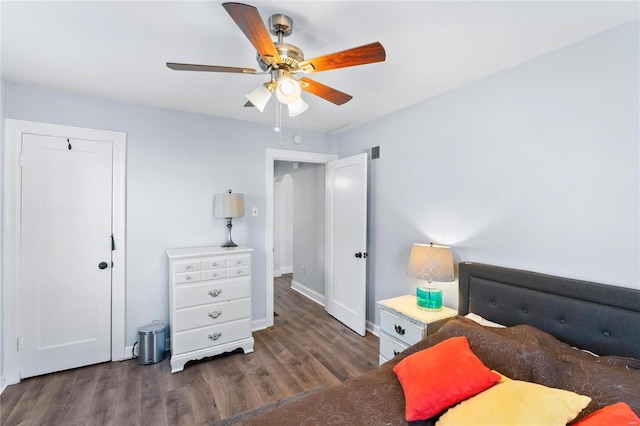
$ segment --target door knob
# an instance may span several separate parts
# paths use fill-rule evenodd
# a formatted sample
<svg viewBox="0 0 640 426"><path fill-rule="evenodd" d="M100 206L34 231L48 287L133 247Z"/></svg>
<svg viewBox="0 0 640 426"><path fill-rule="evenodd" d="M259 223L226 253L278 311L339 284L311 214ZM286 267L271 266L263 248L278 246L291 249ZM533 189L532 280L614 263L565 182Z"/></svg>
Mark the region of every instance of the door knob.
<svg viewBox="0 0 640 426"><path fill-rule="evenodd" d="M355 252L355 257L358 258L362 258L363 255L362 252L357 252L356 254Z"/></svg>
<svg viewBox="0 0 640 426"><path fill-rule="evenodd" d="M103 262L99 263L98 267L100 268L98 269L106 269L108 265L106 262Z"/></svg>

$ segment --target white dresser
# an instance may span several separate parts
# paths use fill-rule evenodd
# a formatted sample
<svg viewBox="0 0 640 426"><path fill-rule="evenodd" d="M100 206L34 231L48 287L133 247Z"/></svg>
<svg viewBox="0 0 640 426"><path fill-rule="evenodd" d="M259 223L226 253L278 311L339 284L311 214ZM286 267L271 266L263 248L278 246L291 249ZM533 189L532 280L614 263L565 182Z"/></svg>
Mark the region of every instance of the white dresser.
<svg viewBox="0 0 640 426"><path fill-rule="evenodd" d="M443 306L441 311L427 311L417 307L415 295L406 295L377 302L380 312L380 340L379 363L383 364L405 349L421 340L436 331L451 318L456 315L457 311Z"/></svg>
<svg viewBox="0 0 640 426"><path fill-rule="evenodd" d="M170 286L170 323L171 367L172 373L182 371L186 362L235 350L240 347L247 353L253 352L254 341L251 331L251 254L253 250L246 247L224 248L217 246L209 247L184 248L168 250Z"/></svg>

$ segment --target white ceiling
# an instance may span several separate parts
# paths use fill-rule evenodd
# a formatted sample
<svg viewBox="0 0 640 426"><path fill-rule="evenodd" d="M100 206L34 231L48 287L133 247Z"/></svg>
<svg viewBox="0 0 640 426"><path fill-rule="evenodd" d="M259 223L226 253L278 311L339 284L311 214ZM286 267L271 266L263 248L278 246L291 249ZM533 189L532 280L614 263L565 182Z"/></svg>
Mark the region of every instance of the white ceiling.
<svg viewBox="0 0 640 426"><path fill-rule="evenodd" d="M310 74L310 78L352 95L353 99L345 105L337 106L307 93L302 95L311 107L301 116L283 118L283 126L322 132L339 132L445 92L636 18L639 14L639 2L591 1L467 1L250 1L260 12L265 22L271 14L284 13L294 19L294 33L284 41L299 46L309 58L377 41L382 42L387 54L387 62ZM1 0L1 72L3 80L57 89L122 101L273 125L276 115L275 96L262 114L256 108L244 108L244 95L268 80L268 76L174 71L164 66L167 61L257 68L254 49L218 1L107 1L43 2Z"/></svg>

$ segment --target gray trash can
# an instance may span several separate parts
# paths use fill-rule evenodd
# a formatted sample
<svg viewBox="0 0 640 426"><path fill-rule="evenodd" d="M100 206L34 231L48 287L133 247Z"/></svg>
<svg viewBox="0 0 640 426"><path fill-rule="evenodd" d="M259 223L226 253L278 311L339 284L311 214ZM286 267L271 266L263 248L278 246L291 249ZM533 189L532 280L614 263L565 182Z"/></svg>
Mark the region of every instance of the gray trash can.
<svg viewBox="0 0 640 426"><path fill-rule="evenodd" d="M154 321L150 324L142 327L138 330L139 338L139 343L138 364L145 365L153 364L163 360L165 356L166 325L160 321Z"/></svg>

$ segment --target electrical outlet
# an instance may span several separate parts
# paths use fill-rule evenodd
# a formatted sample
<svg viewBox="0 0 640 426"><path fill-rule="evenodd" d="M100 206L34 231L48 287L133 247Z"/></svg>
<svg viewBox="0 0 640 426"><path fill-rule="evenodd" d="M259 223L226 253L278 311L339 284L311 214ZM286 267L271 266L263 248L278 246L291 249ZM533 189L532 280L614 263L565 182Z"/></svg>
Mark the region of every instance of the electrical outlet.
<svg viewBox="0 0 640 426"><path fill-rule="evenodd" d="M252 210L252 216L254 217L258 217L259 214L258 209L257 207L253 207Z"/></svg>

